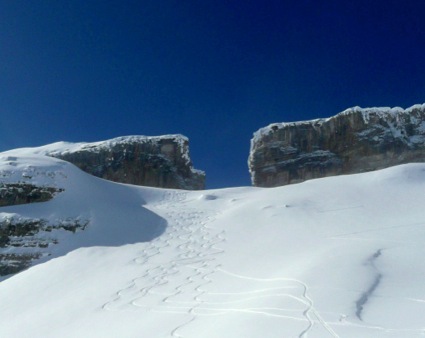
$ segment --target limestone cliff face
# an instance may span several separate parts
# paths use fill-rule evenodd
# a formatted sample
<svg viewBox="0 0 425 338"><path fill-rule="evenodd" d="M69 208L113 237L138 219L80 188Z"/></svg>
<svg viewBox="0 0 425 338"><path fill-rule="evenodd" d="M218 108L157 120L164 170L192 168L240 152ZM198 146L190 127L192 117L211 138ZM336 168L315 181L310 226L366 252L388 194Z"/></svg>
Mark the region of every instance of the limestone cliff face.
<svg viewBox="0 0 425 338"><path fill-rule="evenodd" d="M255 133L251 143L251 150L248 162L253 185L261 187L271 187L300 182L310 179L336 175L358 173L380 169L395 165L412 162L425 162L425 104L413 106L405 110L401 108L369 108L363 109L359 107L350 108L330 118L290 123L277 123L261 129Z"/></svg>
<svg viewBox="0 0 425 338"><path fill-rule="evenodd" d="M194 190L205 189L205 172L193 169L192 163L189 156L189 142L187 138L181 135L169 135L155 137L136 136L122 137L102 142L78 144L69 144L68 149L52 150L47 151L46 154L72 163L90 174L112 181L146 186Z"/></svg>

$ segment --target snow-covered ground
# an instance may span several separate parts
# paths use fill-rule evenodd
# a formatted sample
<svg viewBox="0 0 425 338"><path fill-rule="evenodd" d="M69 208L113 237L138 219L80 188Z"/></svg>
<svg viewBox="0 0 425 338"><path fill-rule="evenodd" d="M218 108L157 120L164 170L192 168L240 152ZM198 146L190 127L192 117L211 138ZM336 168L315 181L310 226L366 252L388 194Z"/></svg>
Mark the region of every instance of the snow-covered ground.
<svg viewBox="0 0 425 338"><path fill-rule="evenodd" d="M52 258L0 283L0 337L185 337L189 338L258 337L425 337L425 265L422 260L425 255L425 164L410 164L364 174L326 178L273 189L237 188L194 192L148 188L112 183L85 174L66 162L41 156L10 152L0 155L2 179L21 180L23 171L33 170L25 179L39 184L52 182L65 190L48 202L0 208L0 216L44 217L50 220L69 217L81 217L90 220L86 230L66 235L58 232L59 244L49 247Z"/></svg>

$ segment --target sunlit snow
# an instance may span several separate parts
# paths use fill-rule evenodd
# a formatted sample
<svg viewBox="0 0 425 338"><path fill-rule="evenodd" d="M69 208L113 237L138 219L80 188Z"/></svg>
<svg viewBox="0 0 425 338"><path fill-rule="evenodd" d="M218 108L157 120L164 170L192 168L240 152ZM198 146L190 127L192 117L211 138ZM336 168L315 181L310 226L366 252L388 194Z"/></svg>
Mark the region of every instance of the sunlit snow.
<svg viewBox="0 0 425 338"><path fill-rule="evenodd" d="M48 157L9 152L1 158L0 172L14 179L21 179L24 168L33 168L32 181L48 183L52 181L66 190L49 202L0 208L0 216L16 214L26 217L84 216L91 221L87 229L61 238L46 262L35 266L0 283L0 337L185 337L189 338L258 337L420 337L425 335L425 267L423 263L425 231L425 164L409 164L369 173L320 179L278 188L237 188L194 192L137 187L109 182L87 175L68 163Z"/></svg>

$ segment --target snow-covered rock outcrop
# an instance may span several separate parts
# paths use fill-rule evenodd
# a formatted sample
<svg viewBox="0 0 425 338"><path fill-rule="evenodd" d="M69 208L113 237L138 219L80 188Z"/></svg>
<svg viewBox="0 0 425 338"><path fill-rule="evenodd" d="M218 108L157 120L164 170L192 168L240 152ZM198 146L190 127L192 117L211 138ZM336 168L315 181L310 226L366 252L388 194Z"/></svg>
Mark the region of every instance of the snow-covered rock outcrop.
<svg viewBox="0 0 425 338"><path fill-rule="evenodd" d="M29 153L36 153L56 157L72 163L87 172L98 177L117 182L146 186L195 190L205 189L205 172L194 169L189 154L189 139L182 135L165 135L163 136L132 136L120 137L105 141L90 143L76 143L60 142L37 148L29 148Z"/></svg>
<svg viewBox="0 0 425 338"><path fill-rule="evenodd" d="M400 164L415 162L425 162L425 104L413 106L407 109L398 108L364 108L356 107L348 109L331 118L289 123L275 123L257 131L251 141L251 149L248 162L252 180L254 186L271 187L300 182L310 179L345 174L357 173L376 170Z"/></svg>
<svg viewBox="0 0 425 338"><path fill-rule="evenodd" d="M131 136L93 143L73 143L59 142L41 147L16 149L0 153L0 277L19 272L33 264L50 258L63 249L62 254L73 248L72 241L73 235L94 226L92 206L87 212L87 205L100 204L98 213L105 217L116 219L116 225L119 226L125 214L126 206L116 211L112 206L121 194L120 186L107 182L112 188L107 192L97 189L98 180L78 170L73 164L92 175L113 181L138 185L195 190L205 188L205 174L201 171L193 169L189 154L188 139L180 134L154 137ZM73 211L73 206L65 201L72 196L76 183L79 187L77 191L79 198L71 197L73 201L78 200L80 204ZM133 234L132 238L150 239L155 231ZM45 211L44 202L49 201L58 206L55 212ZM134 203L144 204L136 196ZM141 212L141 218L148 219L146 213ZM131 222L138 226L140 221L136 219ZM28 214L23 210L38 210ZM127 244L130 239L126 238L121 244ZM83 184L78 184L79 180L88 181ZM97 235L95 243L102 236ZM91 182L96 182L94 189ZM114 238L121 238L117 234Z"/></svg>

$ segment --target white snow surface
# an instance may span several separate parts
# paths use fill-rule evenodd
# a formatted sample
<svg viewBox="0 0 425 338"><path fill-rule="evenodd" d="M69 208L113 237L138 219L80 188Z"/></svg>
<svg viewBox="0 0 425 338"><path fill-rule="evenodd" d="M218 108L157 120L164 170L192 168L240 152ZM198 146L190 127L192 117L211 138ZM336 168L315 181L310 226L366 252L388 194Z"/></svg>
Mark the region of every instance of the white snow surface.
<svg viewBox="0 0 425 338"><path fill-rule="evenodd" d="M30 155L36 154L47 155L63 154L77 152L82 150L89 151L95 151L99 149L110 148L118 144L124 144L138 142L136 143L153 142L157 142L166 139L174 139L183 149L183 144L189 140L186 136L179 134L169 134L171 135L151 136L137 135L123 136L103 141L93 142L81 142L75 143L62 141L38 147L24 148L7 151L2 154L15 153Z"/></svg>
<svg viewBox="0 0 425 338"><path fill-rule="evenodd" d="M409 164L369 173L312 180L299 184L267 189L246 187L193 192L139 187L108 182L86 174L66 162L38 155L15 151L1 154L0 177L12 181L28 180L40 183L54 183L66 190L49 202L0 208L0 215L18 214L24 217L83 217L91 220L87 229L62 238L48 261L34 266L0 283L0 337L188 337L196 338L251 337L423 337L425 333L425 265L422 260L425 255L425 209L423 205L425 190L425 164ZM32 168L31 175L22 175L26 168Z"/></svg>

